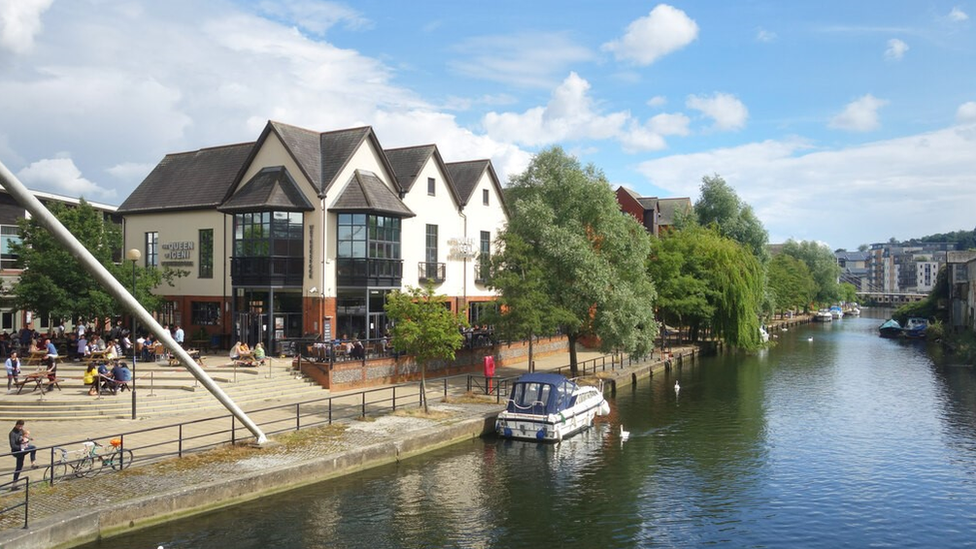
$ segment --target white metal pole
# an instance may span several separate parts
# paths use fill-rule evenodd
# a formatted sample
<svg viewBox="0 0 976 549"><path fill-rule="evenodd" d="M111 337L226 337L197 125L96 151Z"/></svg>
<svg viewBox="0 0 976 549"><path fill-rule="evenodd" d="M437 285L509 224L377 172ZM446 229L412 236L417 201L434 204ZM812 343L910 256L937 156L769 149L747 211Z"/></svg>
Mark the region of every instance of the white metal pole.
<svg viewBox="0 0 976 549"><path fill-rule="evenodd" d="M107 291L117 299L153 333L168 348L174 352L191 374L255 436L257 444L263 444L268 440L262 431L236 404L199 366L193 359L173 338L109 271L102 266L94 257L40 202L9 170L4 164L0 161L0 184L52 234Z"/></svg>

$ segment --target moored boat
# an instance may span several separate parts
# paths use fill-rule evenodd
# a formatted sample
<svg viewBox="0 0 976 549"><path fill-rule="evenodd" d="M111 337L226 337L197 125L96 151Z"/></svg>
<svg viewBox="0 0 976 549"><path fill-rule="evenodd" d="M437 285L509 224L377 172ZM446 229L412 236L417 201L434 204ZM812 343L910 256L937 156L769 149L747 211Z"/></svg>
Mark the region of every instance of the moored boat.
<svg viewBox="0 0 976 549"><path fill-rule="evenodd" d="M906 338L913 339L924 339L926 336L926 331L928 327L928 322L925 318L915 317L910 317L907 321L905 326L903 329L903 333Z"/></svg>
<svg viewBox="0 0 976 549"><path fill-rule="evenodd" d="M498 415L495 428L498 435L507 438L553 442L558 442L590 426L595 416L609 414L609 405L603 395L602 387L580 385L560 374L548 373L529 373L523 375L514 383L506 409Z"/></svg>
<svg viewBox="0 0 976 549"><path fill-rule="evenodd" d="M814 316L814 321L819 322L831 322L833 318L829 310L821 309Z"/></svg>
<svg viewBox="0 0 976 549"><path fill-rule="evenodd" d="M901 336L903 332L899 323L895 319L890 319L885 322L879 327L880 337L885 338L897 338Z"/></svg>
<svg viewBox="0 0 976 549"><path fill-rule="evenodd" d="M831 314L832 319L839 319L843 318L844 314L843 309L839 306L831 306L829 310L830 316Z"/></svg>

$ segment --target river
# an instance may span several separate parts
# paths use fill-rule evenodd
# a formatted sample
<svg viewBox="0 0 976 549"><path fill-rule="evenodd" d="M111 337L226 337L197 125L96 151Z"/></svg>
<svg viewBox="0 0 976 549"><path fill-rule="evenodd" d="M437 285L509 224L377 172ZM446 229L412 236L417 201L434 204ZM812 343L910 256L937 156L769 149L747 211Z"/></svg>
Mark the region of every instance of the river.
<svg viewBox="0 0 976 549"><path fill-rule="evenodd" d="M595 427L559 445L499 441L493 437L457 445L412 460L85 546L91 548L320 548L408 548L421 547L534 548L545 546L612 547L867 547L960 547L976 545L976 377L972 368L941 357L933 358L922 344L880 339L877 332L880 319L861 317L776 333L776 346L754 355L729 354L705 358L622 390L611 400L612 413ZM619 425L631 432L628 442L620 442Z"/></svg>

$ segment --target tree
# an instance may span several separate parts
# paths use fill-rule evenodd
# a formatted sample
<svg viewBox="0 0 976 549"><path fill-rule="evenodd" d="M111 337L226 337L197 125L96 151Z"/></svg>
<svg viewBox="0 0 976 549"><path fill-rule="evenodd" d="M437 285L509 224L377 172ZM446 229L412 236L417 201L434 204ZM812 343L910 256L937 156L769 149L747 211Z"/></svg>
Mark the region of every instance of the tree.
<svg viewBox="0 0 976 549"><path fill-rule="evenodd" d="M777 309L786 309L793 308L806 309L816 296L817 286L809 267L801 260L786 254L779 254L771 259L767 271L767 283Z"/></svg>
<svg viewBox="0 0 976 549"><path fill-rule="evenodd" d="M759 316L764 298L764 274L762 266L748 248L729 238L723 237L714 226L709 228L693 225L677 231L673 231L665 238L653 239L651 260L648 264L649 277L657 284L659 294L658 303L661 317L690 327L694 339L701 328L711 327L714 335L729 344L747 349L757 348L761 343L759 337Z"/></svg>
<svg viewBox="0 0 976 549"><path fill-rule="evenodd" d="M794 257L806 263L817 286L817 290L814 296L814 300L819 303L829 303L837 300L840 296L838 280L841 268L837 265L836 258L828 246L812 241L796 241L790 238L783 246L781 253Z"/></svg>
<svg viewBox="0 0 976 549"><path fill-rule="evenodd" d="M18 220L21 241L11 243L11 252L17 255L17 267L23 269L20 279L11 290L16 306L22 310L32 311L44 317L79 320L102 319L117 315L123 308L38 221L34 218ZM112 259L118 255L122 241L120 228L114 223L103 219L102 214L82 199L77 206L68 206L56 202L49 205L50 211L109 272L127 288L131 288L132 268L127 262L117 264ZM159 285L166 275L157 270L137 267L137 299L149 310L157 310L163 298L151 294L151 290Z"/></svg>
<svg viewBox="0 0 976 549"><path fill-rule="evenodd" d="M853 284L846 282L839 284L840 298L842 302L849 303L853 303L857 301L857 288Z"/></svg>
<svg viewBox="0 0 976 549"><path fill-rule="evenodd" d="M420 366L421 372L421 399L425 413L429 412L426 395L426 368L429 361L436 360L454 360L456 351L462 346L464 339L459 329L468 325L464 317L453 313L447 305L447 298L434 294L432 285L428 284L424 289L408 287L407 291L395 290L388 295L385 309L393 325L392 334L392 343L395 348L413 356Z"/></svg>
<svg viewBox="0 0 976 549"><path fill-rule="evenodd" d="M576 345L580 338L590 335L598 337L602 350L619 350L638 356L650 353L657 330L653 317L654 286L645 275L645 264L650 248L650 237L644 228L631 217L622 213L604 175L592 165L584 167L556 146L538 153L524 172L511 178L506 197L510 208L510 221L497 241L504 246L492 260L488 283L500 291L503 302L512 307L539 307L539 314L559 324L569 343L571 376L578 376ZM522 324L521 333L530 333L538 327L534 313L512 312L527 317L524 321L512 316L512 324Z"/></svg>
<svg viewBox="0 0 976 549"><path fill-rule="evenodd" d="M701 198L693 205L699 224L706 227L713 223L717 225L720 234L736 241L745 246L764 264L768 259L768 233L756 216L751 206L743 202L723 178L717 175L702 177Z"/></svg>

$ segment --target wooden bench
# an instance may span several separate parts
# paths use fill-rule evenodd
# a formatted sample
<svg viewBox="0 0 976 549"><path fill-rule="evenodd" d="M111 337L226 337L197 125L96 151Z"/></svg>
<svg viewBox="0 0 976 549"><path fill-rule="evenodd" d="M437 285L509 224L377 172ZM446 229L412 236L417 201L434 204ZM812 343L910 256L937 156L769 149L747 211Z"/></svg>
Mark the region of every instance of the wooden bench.
<svg viewBox="0 0 976 549"><path fill-rule="evenodd" d="M18 388L16 395L21 393L24 387L33 384L32 392L33 392L39 389L43 391L47 388L56 388L61 392L60 383L65 380L62 378L49 379L46 372L39 372L35 373L27 374L22 380L18 380L15 384Z"/></svg>
<svg viewBox="0 0 976 549"><path fill-rule="evenodd" d="M200 350L196 349L187 349L186 353L187 352L190 356L197 364L201 366L205 366L205 357L201 356ZM168 366L178 366L180 363L180 359L175 355L171 355L168 359Z"/></svg>

